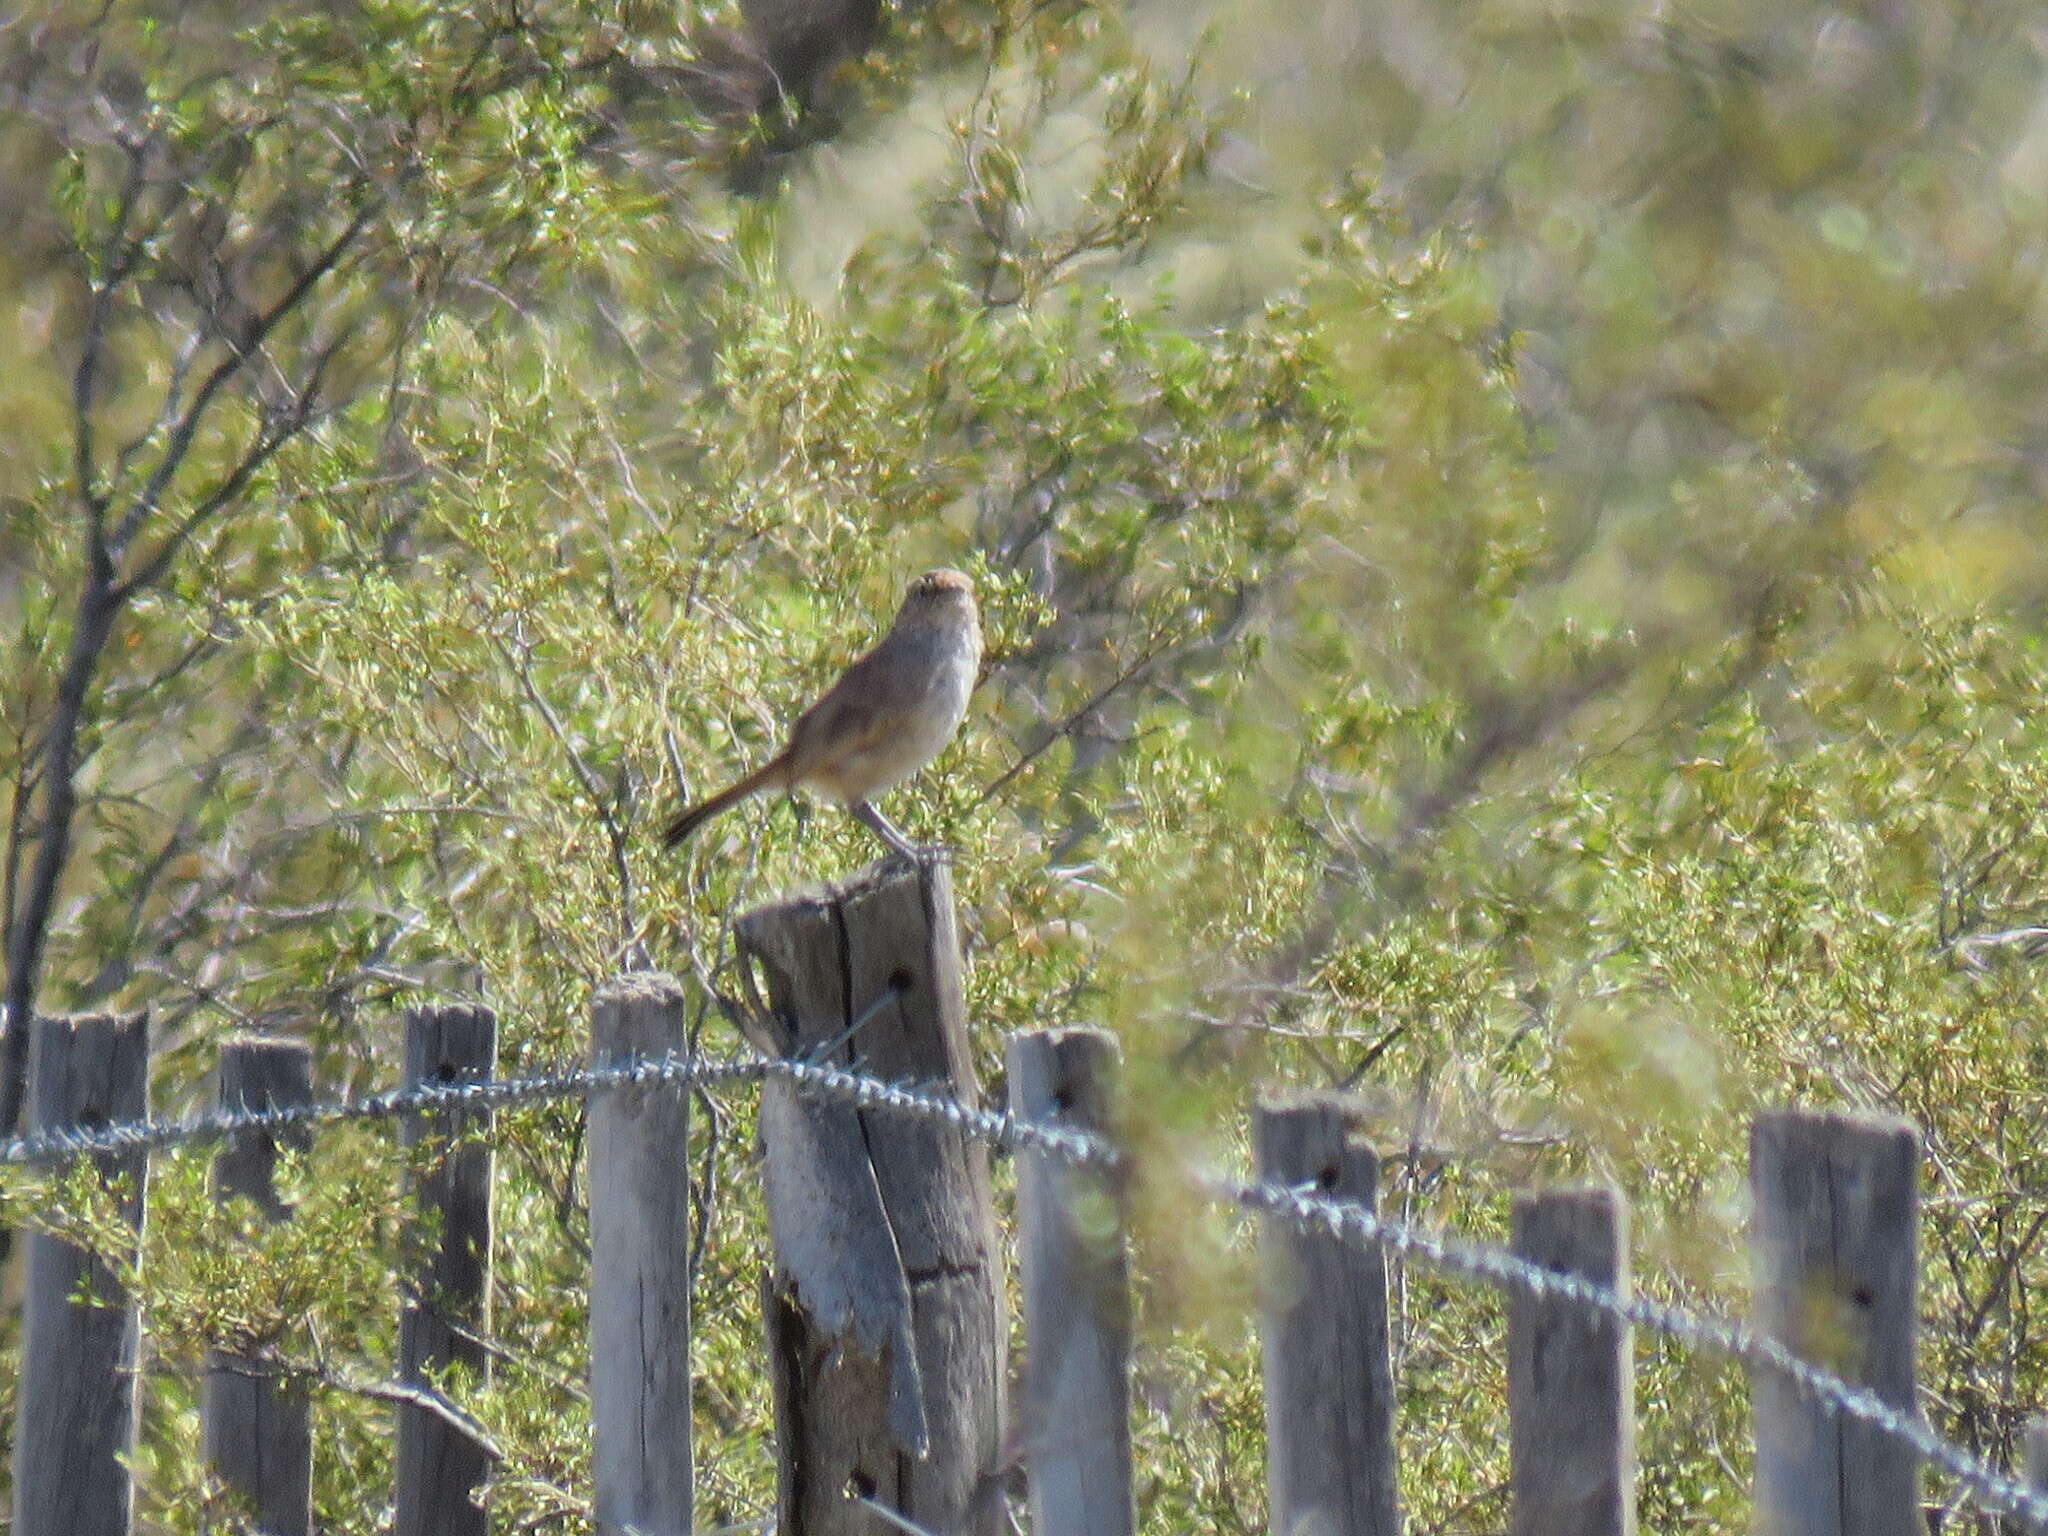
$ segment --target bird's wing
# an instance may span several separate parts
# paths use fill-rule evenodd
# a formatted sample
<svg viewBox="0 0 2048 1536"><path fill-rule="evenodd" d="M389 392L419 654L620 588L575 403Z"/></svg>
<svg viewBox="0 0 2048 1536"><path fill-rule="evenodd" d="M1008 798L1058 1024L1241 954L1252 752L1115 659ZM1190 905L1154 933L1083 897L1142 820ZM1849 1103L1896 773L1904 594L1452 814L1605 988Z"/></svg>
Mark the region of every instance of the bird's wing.
<svg viewBox="0 0 2048 1536"><path fill-rule="evenodd" d="M865 754L902 729L908 703L900 686L893 686L901 676L901 669L880 658L880 646L857 659L831 688L798 718L790 733L788 752L794 778L804 778L820 767Z"/></svg>

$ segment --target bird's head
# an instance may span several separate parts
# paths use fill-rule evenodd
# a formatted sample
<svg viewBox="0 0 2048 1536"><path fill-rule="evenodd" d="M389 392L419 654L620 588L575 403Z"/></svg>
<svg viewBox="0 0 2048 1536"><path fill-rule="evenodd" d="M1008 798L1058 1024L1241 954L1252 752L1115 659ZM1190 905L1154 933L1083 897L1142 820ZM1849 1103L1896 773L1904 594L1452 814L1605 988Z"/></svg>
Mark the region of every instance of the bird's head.
<svg viewBox="0 0 2048 1536"><path fill-rule="evenodd" d="M907 589L900 618L936 622L952 619L978 620L977 608L972 581L967 575L955 569L939 568L922 573L910 582Z"/></svg>

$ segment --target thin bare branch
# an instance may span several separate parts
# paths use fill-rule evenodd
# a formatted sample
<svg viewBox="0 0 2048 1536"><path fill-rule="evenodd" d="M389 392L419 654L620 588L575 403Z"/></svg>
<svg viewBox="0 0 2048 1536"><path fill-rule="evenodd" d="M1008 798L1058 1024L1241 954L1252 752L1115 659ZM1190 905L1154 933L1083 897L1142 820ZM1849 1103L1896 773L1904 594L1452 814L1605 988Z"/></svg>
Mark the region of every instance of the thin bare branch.
<svg viewBox="0 0 2048 1536"><path fill-rule="evenodd" d="M112 545L124 551L150 516L159 508L170 485L183 466L214 401L224 387L245 369L277 326L306 300L317 284L337 267L385 205L382 194L368 195L345 227L313 260L278 300L247 323L241 335L228 340L228 354L212 368L171 432L162 455L141 492L125 510ZM208 516L234 493L219 489L202 504ZM238 467L235 489L254 471L246 464ZM181 539L160 547L159 554L173 554ZM148 583L133 577L126 584L130 592ZM274 444L260 456L266 460L278 445ZM361 187L349 191L360 196Z"/></svg>
<svg viewBox="0 0 2048 1536"><path fill-rule="evenodd" d="M628 857L629 838L620 810L630 802L629 790L622 779L616 804L569 736L560 718L532 678L531 651L520 635L509 641L493 632L491 640L519 677L522 691L563 753L575 778L605 827L620 895L620 943L631 945L638 927L634 917L635 893Z"/></svg>
<svg viewBox="0 0 2048 1536"><path fill-rule="evenodd" d="M87 514L89 535L96 559L104 557L104 522L109 502L97 486L94 406L114 296L131 272L136 256L128 241L128 226L144 187L146 164L153 140L146 137L127 146L127 162L113 217L96 261L99 270L89 275L90 298L78 364L74 370L72 392L74 452L74 473L78 492Z"/></svg>

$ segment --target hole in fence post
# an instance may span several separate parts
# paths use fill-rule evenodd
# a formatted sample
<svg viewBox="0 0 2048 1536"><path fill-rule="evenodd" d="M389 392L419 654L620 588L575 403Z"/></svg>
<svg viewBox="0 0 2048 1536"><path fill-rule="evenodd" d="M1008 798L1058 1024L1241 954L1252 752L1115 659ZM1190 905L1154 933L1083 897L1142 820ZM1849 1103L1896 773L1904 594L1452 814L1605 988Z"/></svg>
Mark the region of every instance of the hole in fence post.
<svg viewBox="0 0 2048 1536"><path fill-rule="evenodd" d="M1025 1343L1017 1446L1035 1531L1071 1536L1129 1536L1134 1528L1129 1425L1130 1292L1122 1194L1114 1177L1026 1146L1017 1152L1019 1285ZM1014 1034L1007 1047L1008 1107L1021 1121L1055 1115L1083 1132L1105 1136L1110 1130L1117 1055L1114 1038L1099 1030L1072 1028Z"/></svg>
<svg viewBox="0 0 2048 1536"><path fill-rule="evenodd" d="M1895 1117L1839 1112L1786 1111L1761 1115L1751 1124L1750 1157L1757 1319L1763 1331L1799 1357L1821 1363L1908 1417L1916 1413L1915 1356L1919 1139L1915 1126ZM1874 1424L1843 1420L1776 1371L1758 1367L1751 1372L1755 1424L1758 1530L1777 1536L1925 1536L1920 1504L1920 1457ZM1841 1326L1854 1307L1855 1327Z"/></svg>
<svg viewBox="0 0 2048 1536"><path fill-rule="evenodd" d="M401 1139L408 1148L430 1140L435 1157L416 1174L413 1200L439 1238L419 1254L400 1321L399 1374L408 1385L442 1387L451 1366L459 1368L448 1388L455 1393L489 1378L489 1349L492 1152L491 1110L462 1107L410 1114L401 1122ZM487 1517L471 1496L488 1473L491 1452L452 1420L409 1403L399 1407L394 1536L487 1536ZM489 1078L496 1062L496 1017L478 1004L413 1008L406 1016L404 1087Z"/></svg>
<svg viewBox="0 0 2048 1536"><path fill-rule="evenodd" d="M989 1188L987 1148L963 1127L867 1109L772 1075L762 1084L759 1113L763 1190L771 1237L770 1265L761 1289L778 1430L778 1529L786 1536L878 1530L866 1512L850 1522L848 1472L861 1471L877 1502L947 1536L1002 1536L1003 1501L980 1496L1005 1464L1003 1258ZM744 914L732 925L745 973L756 977L768 1011L787 1024L763 1045L779 1056L815 1061L856 1035L861 1073L884 1082L929 1085L964 1106L981 1102L968 1037L958 929L950 873L943 864L889 861L842 882Z"/></svg>
<svg viewBox="0 0 2048 1536"><path fill-rule="evenodd" d="M1269 1493L1273 1531L1342 1530L1349 1536L1399 1536L1402 1527L1398 1499L1384 1253L1378 1244L1349 1244L1327 1232L1304 1232L1271 1215L1263 1221L1260 1241L1264 1279L1260 1332L1265 1376ZM1376 1212L1379 1158L1355 1132L1357 1102L1334 1094L1300 1094L1261 1100L1253 1114L1254 1159L1259 1179L1298 1190L1305 1186Z"/></svg>

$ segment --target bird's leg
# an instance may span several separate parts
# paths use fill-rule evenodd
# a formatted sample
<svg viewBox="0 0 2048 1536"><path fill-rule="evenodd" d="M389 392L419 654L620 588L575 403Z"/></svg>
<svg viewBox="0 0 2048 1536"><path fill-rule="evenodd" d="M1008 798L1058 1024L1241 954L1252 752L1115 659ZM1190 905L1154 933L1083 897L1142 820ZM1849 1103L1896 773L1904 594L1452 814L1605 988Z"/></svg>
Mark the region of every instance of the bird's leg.
<svg viewBox="0 0 2048 1536"><path fill-rule="evenodd" d="M896 853L915 862L920 859L922 851L914 844L885 816L868 801L853 801L848 807L849 812L878 836Z"/></svg>

